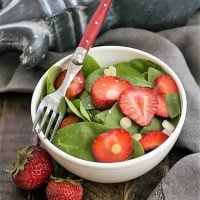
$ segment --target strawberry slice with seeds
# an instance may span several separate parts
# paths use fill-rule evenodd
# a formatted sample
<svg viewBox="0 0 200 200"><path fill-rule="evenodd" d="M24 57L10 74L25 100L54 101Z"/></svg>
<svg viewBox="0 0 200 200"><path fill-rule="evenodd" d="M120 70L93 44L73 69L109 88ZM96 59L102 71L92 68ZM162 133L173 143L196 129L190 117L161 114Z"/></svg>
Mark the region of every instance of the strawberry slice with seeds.
<svg viewBox="0 0 200 200"><path fill-rule="evenodd" d="M83 91L84 87L84 76L82 72L79 72L72 81L67 90L65 96L69 99L71 99L75 97L81 93ZM67 71L68 70L63 70L65 71L62 71L56 79L54 85L55 89L58 89L62 83L66 75Z"/></svg>
<svg viewBox="0 0 200 200"><path fill-rule="evenodd" d="M151 121L157 109L158 104L157 97L155 91L149 88L139 87L134 87L124 91L120 96L119 103L120 108L124 115L125 115L135 122L141 126L147 126Z"/></svg>
<svg viewBox="0 0 200 200"><path fill-rule="evenodd" d="M161 75L159 76L155 79L154 86L155 91L159 94L165 94L174 93L178 93L178 89L176 84L175 82L170 76L166 75Z"/></svg>
<svg viewBox="0 0 200 200"><path fill-rule="evenodd" d="M168 137L167 135L160 131L149 131L142 135L142 137L139 141L143 148L144 148L145 152L147 152L156 148L162 144Z"/></svg>
<svg viewBox="0 0 200 200"><path fill-rule="evenodd" d="M120 129L112 129L108 131L97 136L94 141L92 145L92 151L94 156L97 161L102 162L108 163L111 162L118 162L126 160L128 160L131 154L133 147L132 137L131 137L130 133L123 129L118 128Z"/></svg>
<svg viewBox="0 0 200 200"><path fill-rule="evenodd" d="M155 113L157 115L163 117L169 117L169 113L167 108L166 99L166 95L164 94L159 94L157 95L158 101L158 107Z"/></svg>
<svg viewBox="0 0 200 200"><path fill-rule="evenodd" d="M79 122L79 118L76 116L73 115L66 117L62 122L60 126L60 128L63 128L69 125Z"/></svg>
<svg viewBox="0 0 200 200"><path fill-rule="evenodd" d="M92 87L91 94L92 102L94 106L98 109L105 109L110 107L119 100L119 97L122 91L126 90L125 89L133 87L132 84L127 81L115 76L104 76L102 77L101 77L95 81Z"/></svg>

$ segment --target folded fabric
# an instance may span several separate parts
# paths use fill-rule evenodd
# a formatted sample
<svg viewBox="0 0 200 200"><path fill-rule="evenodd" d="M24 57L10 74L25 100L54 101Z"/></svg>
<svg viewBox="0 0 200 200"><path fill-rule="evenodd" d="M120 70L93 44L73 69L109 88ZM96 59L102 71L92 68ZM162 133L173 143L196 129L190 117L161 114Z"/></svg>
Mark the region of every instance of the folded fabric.
<svg viewBox="0 0 200 200"><path fill-rule="evenodd" d="M46 57L45 62L40 64L42 65L32 69L27 69L20 65L19 64L19 53L15 52L11 52L3 53L0 56L0 93L5 92L11 91L14 92L26 92L30 93L33 92L34 88L44 72L56 62L66 55L70 54L70 51L65 53L61 53L49 52Z"/></svg>
<svg viewBox="0 0 200 200"><path fill-rule="evenodd" d="M185 157L176 163L176 165L169 171L167 175L156 188L153 192L148 199L149 200L196 200L200 199L200 153L196 153Z"/></svg>

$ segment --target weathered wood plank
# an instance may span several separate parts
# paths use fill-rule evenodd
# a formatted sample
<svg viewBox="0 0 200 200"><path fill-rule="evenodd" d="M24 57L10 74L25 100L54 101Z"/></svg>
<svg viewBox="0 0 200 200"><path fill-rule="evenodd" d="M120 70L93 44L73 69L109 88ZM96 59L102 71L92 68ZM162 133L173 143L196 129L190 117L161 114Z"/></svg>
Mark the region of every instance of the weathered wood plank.
<svg viewBox="0 0 200 200"><path fill-rule="evenodd" d="M7 200L11 199L20 200L27 199L31 196L30 192L25 192L15 187L10 175L5 172L5 169L9 167L13 162L16 158L16 152L18 148L30 145L37 144L37 136L32 133L31 129L30 106L31 95L23 94L17 95L14 93L10 93L8 94L1 94L0 123L0 156L1 160L0 167L0 200Z"/></svg>
<svg viewBox="0 0 200 200"><path fill-rule="evenodd" d="M3 98L2 112L1 123L0 132L7 131L14 131L18 130L21 131L25 131L30 132L31 130L31 124L32 124L30 116L30 111L31 95L26 94L22 94L18 95L15 93L11 93L3 95L2 94Z"/></svg>
<svg viewBox="0 0 200 200"><path fill-rule="evenodd" d="M87 200L122 200L123 198L123 185L125 184L121 183L109 184L95 183L88 181L85 180L83 185L84 189L84 199Z"/></svg>
<svg viewBox="0 0 200 200"><path fill-rule="evenodd" d="M0 94L0 126L1 124L1 119L3 107L3 96L4 95Z"/></svg>

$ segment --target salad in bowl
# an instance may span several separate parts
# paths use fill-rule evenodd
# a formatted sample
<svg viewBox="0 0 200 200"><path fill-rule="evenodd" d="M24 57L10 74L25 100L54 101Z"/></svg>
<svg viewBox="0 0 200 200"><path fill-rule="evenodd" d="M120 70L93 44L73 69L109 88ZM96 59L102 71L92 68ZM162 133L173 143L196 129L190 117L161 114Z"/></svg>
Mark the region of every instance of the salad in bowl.
<svg viewBox="0 0 200 200"><path fill-rule="evenodd" d="M132 51L132 49L123 47L98 47L91 50L98 49L93 53L89 53L85 60L82 68L71 83L66 92L64 102L67 106L65 117L53 139L52 144L48 140L48 144L39 132L40 139L44 142L44 146L48 145L47 149L52 156L66 168L82 177L91 180L100 181L74 171L72 166L68 168L71 163L64 162L51 151L51 147L77 161L83 165L98 166L104 167L109 166L120 166L120 163L129 163L151 154L159 148L167 148L162 156L158 156L158 160L162 159L174 144L180 132L184 119L185 107L183 110L183 104L186 104L185 94L181 84L176 76L169 67L163 68L162 61L158 62L158 59L141 51L135 50L127 56L126 51ZM67 68L66 59L60 64L59 62L50 68L44 76L39 88L40 94L37 99L38 103L44 96L53 92L61 85L67 72ZM121 180L123 181L139 175L134 175ZM102 54L98 54L98 51L102 52L101 48L105 50ZM174 138L171 142L166 143L171 137ZM119 50L112 52L112 48ZM178 128L177 134L173 135ZM101 181L99 182L111 182L109 181ZM111 57L110 60L105 57ZM33 96L33 102L35 101Z"/></svg>

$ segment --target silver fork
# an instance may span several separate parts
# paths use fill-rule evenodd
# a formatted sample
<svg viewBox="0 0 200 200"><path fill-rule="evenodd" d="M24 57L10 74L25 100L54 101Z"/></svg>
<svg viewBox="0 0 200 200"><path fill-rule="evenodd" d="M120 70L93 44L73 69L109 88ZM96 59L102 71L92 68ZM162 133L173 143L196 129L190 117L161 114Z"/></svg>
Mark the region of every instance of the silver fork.
<svg viewBox="0 0 200 200"><path fill-rule="evenodd" d="M46 138L53 126L53 123L55 123L50 139L51 142L53 138L58 129L66 111L66 105L64 97L65 93L71 82L76 75L80 70L82 66L84 59L97 36L100 30L111 3L111 0L102 0L99 5L97 9L91 19L81 40L72 57L69 62L67 74L60 87L54 92L50 94L43 98L38 107L34 121L33 127L33 131L34 131L39 121L41 121L39 125L38 134L44 128L45 122L49 119L48 124L44 133L44 137Z"/></svg>
<svg viewBox="0 0 200 200"><path fill-rule="evenodd" d="M71 82L76 75L80 70L82 66L83 61L87 53L87 50L81 47L77 47L72 57L69 62L67 72L67 74L60 87L54 92L44 97L40 103L36 113L36 115L33 126L34 131L37 124L42 116L43 115L38 132L39 133L43 128L48 118L49 120L48 125L46 129L44 134L45 138L46 138L48 134L52 127L54 121L57 119L57 121L52 132L50 140L51 141L61 122L65 114L66 110L66 106L65 99L64 100L65 93Z"/></svg>

